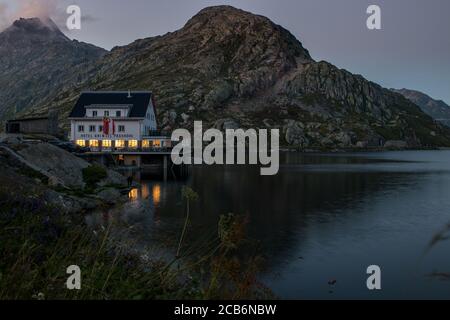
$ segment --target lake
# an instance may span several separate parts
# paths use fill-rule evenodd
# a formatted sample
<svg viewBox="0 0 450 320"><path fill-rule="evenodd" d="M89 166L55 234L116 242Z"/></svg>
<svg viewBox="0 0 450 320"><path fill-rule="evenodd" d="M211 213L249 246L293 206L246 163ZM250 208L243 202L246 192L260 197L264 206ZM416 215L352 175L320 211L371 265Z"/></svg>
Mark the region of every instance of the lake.
<svg viewBox="0 0 450 320"><path fill-rule="evenodd" d="M199 200L192 205L192 222L188 232L190 242L207 241L215 236L219 215L231 212L248 216L248 238L258 244L265 261L264 270L259 277L278 297L289 299L334 299L357 298L366 299L405 298L450 298L450 254L450 240L439 242L427 251L430 240L450 222L450 151L405 151L395 152L328 154L315 154L287 153L281 154L279 174L272 176L260 176L258 166L194 166L188 180L183 182L142 181L140 189L132 190L130 204L145 209L138 214L132 210L120 213L120 220L133 227L133 237L143 246L164 241L176 245L185 217L180 188L186 183L199 194ZM381 269L381 290L369 291L366 285L368 265L378 265Z"/></svg>

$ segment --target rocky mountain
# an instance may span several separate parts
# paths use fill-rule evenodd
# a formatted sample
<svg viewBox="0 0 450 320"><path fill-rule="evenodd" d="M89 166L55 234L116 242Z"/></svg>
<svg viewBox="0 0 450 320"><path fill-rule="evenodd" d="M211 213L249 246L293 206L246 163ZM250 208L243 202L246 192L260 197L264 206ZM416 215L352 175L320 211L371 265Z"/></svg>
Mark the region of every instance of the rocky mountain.
<svg viewBox="0 0 450 320"><path fill-rule="evenodd" d="M67 83L55 90L56 94L43 97L34 106L32 114L41 114L56 108L67 116L81 90L104 90L151 89L157 98L158 119L160 128L192 127L193 120L204 120L204 126L214 126L221 129L234 127L281 128L283 138L281 143L301 148L322 148L326 149L373 145L378 146L389 140L401 140L403 144L411 147L426 146L450 146L450 130L437 124L416 105L401 95L323 61L316 62L302 45L290 32L266 18L227 6L205 8L192 18L180 30L161 36L137 40L128 45L114 48L98 60L78 70L77 80Z"/></svg>
<svg viewBox="0 0 450 320"><path fill-rule="evenodd" d="M390 89L393 91L401 94L408 99L420 107L422 111L429 115L434 119L450 127L450 106L441 100L436 100L425 94L421 92L413 90L405 89L400 89L398 90L394 89Z"/></svg>
<svg viewBox="0 0 450 320"><path fill-rule="evenodd" d="M64 83L69 83L78 68L82 65L100 58L107 51L89 44L73 41L66 37L50 19L31 18L18 20L0 34L0 120L13 116L15 112L23 112L39 105L43 98L55 95L59 87Z"/></svg>

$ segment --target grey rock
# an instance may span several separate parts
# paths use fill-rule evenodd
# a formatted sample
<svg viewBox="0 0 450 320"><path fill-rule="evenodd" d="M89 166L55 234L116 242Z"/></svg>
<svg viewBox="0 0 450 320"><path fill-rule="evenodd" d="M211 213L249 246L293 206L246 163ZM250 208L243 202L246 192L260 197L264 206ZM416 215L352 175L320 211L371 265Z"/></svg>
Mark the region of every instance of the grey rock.
<svg viewBox="0 0 450 320"><path fill-rule="evenodd" d="M89 163L58 147L45 143L40 143L34 144L22 144L22 148L17 153L27 161L38 167L49 175L55 177L54 181L58 180L63 182L65 186L72 187L84 187L82 172L83 169L90 165Z"/></svg>
<svg viewBox="0 0 450 320"><path fill-rule="evenodd" d="M338 141L338 145L341 147L348 147L352 145L352 135L347 132L345 132L341 131L334 135L332 140Z"/></svg>
<svg viewBox="0 0 450 320"><path fill-rule="evenodd" d="M389 149L404 149L408 147L408 143L406 141L398 140L389 140L385 142L384 147L384 148Z"/></svg>
<svg viewBox="0 0 450 320"><path fill-rule="evenodd" d="M270 128L274 126L273 120L271 119L265 119L264 118L263 123L266 128Z"/></svg>
<svg viewBox="0 0 450 320"><path fill-rule="evenodd" d="M126 186L127 184L127 179L121 174L113 170L112 170L105 168L107 172L107 177L97 184L100 186L116 185L114 186Z"/></svg>
<svg viewBox="0 0 450 320"><path fill-rule="evenodd" d="M221 119L217 120L214 124L214 128L215 128L222 131L229 129L237 129L240 127L238 123L234 120L229 118L225 119Z"/></svg>
<svg viewBox="0 0 450 320"><path fill-rule="evenodd" d="M218 84L217 84L213 90L211 90L205 98L205 105L211 108L211 107L215 107L220 105L228 99L230 98L233 93L233 89L227 82L223 82Z"/></svg>
<svg viewBox="0 0 450 320"><path fill-rule="evenodd" d="M182 113L181 116L182 120L183 118L183 123L189 122L188 121L190 117L190 116L184 113Z"/></svg>
<svg viewBox="0 0 450 320"><path fill-rule="evenodd" d="M283 131L285 132L285 136L286 142L290 145L304 148L308 146L309 144L309 140L306 136L304 131L301 126L300 123L294 121L290 121L284 126Z"/></svg>
<svg viewBox="0 0 450 320"><path fill-rule="evenodd" d="M368 141L357 141L356 146L358 148L367 148L369 144Z"/></svg>
<svg viewBox="0 0 450 320"><path fill-rule="evenodd" d="M177 118L177 112L173 110L172 109L169 113L169 119L170 123L175 123L175 122Z"/></svg>
<svg viewBox="0 0 450 320"><path fill-rule="evenodd" d="M105 202L109 204L114 204L118 202L122 197L122 195L119 190L112 188L108 188L101 191L97 194L97 197L101 199Z"/></svg>

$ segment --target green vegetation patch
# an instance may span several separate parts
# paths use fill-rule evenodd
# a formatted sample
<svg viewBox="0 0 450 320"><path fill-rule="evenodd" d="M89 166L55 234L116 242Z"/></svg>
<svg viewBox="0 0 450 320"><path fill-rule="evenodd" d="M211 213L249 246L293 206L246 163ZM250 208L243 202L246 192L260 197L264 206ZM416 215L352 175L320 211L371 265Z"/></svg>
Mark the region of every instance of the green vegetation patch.
<svg viewBox="0 0 450 320"><path fill-rule="evenodd" d="M83 180L86 184L88 188L95 188L97 184L99 182L107 177L107 173L106 169L99 165L95 164L94 164L87 167L82 170L83 178Z"/></svg>

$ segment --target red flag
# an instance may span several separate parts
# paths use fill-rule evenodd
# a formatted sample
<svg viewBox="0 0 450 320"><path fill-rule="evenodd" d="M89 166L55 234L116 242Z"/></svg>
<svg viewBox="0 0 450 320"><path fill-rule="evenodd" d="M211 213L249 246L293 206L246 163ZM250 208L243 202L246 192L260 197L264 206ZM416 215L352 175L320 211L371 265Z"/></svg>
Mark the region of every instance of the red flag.
<svg viewBox="0 0 450 320"><path fill-rule="evenodd" d="M112 123L112 132L114 136L115 133L115 120L113 120Z"/></svg>
<svg viewBox="0 0 450 320"><path fill-rule="evenodd" d="M102 131L103 134L106 134L106 118L103 118L103 122Z"/></svg>
<svg viewBox="0 0 450 320"><path fill-rule="evenodd" d="M109 124L110 120L108 118L104 118L103 121L103 134L108 135L109 133Z"/></svg>

